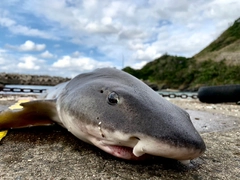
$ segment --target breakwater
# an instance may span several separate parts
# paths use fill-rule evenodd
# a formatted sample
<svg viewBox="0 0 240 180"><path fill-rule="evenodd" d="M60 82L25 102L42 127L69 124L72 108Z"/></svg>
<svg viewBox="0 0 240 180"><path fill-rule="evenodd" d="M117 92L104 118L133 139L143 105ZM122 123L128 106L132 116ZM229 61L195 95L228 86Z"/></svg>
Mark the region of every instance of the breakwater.
<svg viewBox="0 0 240 180"><path fill-rule="evenodd" d="M5 85L9 84L24 85L40 85L49 86L53 86L62 82L64 82L70 80L70 78L65 78L56 76L40 75L28 75L22 74L0 73L0 84Z"/></svg>
<svg viewBox="0 0 240 180"><path fill-rule="evenodd" d="M60 83L65 82L70 80L70 78L65 78L57 76L39 75L28 75L22 74L0 73L0 91L3 89L4 85L35 85L50 86L54 86ZM154 90L156 91L159 90L157 84L152 83L148 81L143 81Z"/></svg>

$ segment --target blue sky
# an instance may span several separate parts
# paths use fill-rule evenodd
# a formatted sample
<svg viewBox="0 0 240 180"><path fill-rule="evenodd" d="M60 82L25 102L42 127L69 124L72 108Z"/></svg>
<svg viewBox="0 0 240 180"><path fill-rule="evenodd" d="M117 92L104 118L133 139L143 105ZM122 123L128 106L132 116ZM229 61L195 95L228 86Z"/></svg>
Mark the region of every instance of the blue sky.
<svg viewBox="0 0 240 180"><path fill-rule="evenodd" d="M124 59L124 66L130 66L134 68L140 68L149 61L151 61L165 53L190 57L197 53L215 39L239 17L240 1L236 0L182 0L178 1L170 0L97 0L60 0L56 1L42 0L1 0L0 7L0 72L51 75L57 76L72 77L77 74L95 69L101 67L115 67L122 70Z"/></svg>

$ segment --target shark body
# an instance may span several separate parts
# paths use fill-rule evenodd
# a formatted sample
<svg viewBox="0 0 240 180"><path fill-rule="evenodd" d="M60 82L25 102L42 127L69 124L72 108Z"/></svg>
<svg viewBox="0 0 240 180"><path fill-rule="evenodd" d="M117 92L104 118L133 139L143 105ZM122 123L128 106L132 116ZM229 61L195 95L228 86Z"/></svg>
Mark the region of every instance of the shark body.
<svg viewBox="0 0 240 180"><path fill-rule="evenodd" d="M201 155L206 149L204 141L194 127L187 112L167 101L138 79L122 71L111 68L102 68L89 73L80 74L68 82L63 83L56 86L49 90L41 99L22 104L23 109L16 111L9 110L5 111L0 114L0 130L33 126L49 125L56 123L64 127L79 139L96 146L106 152L120 158L137 160L142 159L148 155L158 156L175 159L182 161L187 161L195 158Z"/></svg>

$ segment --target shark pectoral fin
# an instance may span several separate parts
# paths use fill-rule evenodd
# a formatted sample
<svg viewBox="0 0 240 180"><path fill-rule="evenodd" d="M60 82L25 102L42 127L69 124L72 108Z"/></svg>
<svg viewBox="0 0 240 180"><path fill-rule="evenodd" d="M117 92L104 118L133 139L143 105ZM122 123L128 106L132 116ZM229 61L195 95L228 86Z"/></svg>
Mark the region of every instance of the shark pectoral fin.
<svg viewBox="0 0 240 180"><path fill-rule="evenodd" d="M29 127L34 126L44 126L56 124L55 123L54 121L59 121L57 113L55 101L53 100L44 100L40 101L36 100L37 101L32 101L20 104L21 107L14 110L9 109L0 113L0 130Z"/></svg>

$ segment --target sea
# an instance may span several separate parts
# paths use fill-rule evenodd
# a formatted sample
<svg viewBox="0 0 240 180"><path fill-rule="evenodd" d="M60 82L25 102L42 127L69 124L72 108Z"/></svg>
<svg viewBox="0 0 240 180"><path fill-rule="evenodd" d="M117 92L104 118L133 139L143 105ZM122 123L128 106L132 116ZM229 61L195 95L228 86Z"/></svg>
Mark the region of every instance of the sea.
<svg viewBox="0 0 240 180"><path fill-rule="evenodd" d="M5 85L6 88L17 88L32 89L49 89L54 86L46 86L32 85Z"/></svg>

